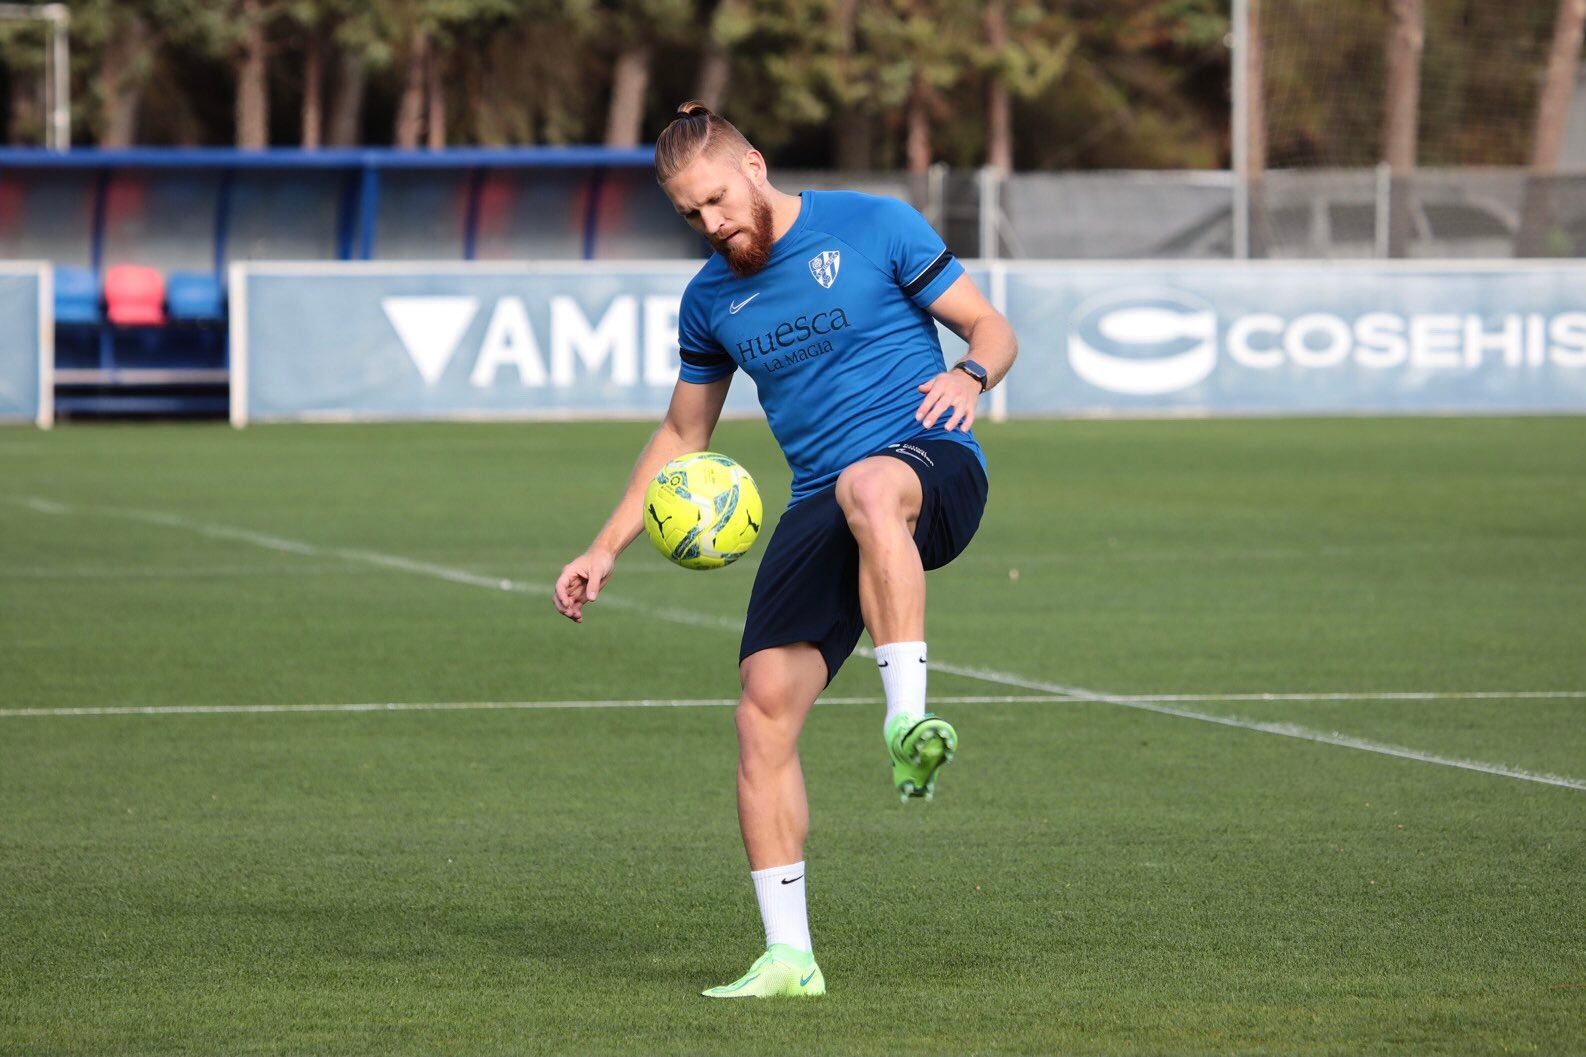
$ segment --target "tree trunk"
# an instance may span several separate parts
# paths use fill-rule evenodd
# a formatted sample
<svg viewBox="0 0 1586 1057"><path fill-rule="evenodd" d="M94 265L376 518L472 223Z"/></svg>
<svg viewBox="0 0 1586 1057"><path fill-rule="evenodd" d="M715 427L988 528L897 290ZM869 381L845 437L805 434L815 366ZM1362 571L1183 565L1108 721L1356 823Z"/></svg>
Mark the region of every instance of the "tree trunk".
<svg viewBox="0 0 1586 1057"><path fill-rule="evenodd" d="M423 123L425 98L424 85L424 74L429 48L429 38L426 29L420 28L414 31L408 54L406 73L394 130L394 141L396 148L412 150L417 148Z"/></svg>
<svg viewBox="0 0 1586 1057"><path fill-rule="evenodd" d="M483 63L464 62L462 72L462 82L467 120L466 128L471 128L471 141L479 146L497 147L505 145L506 141L501 129L496 105L499 77L495 63L491 55Z"/></svg>
<svg viewBox="0 0 1586 1057"><path fill-rule="evenodd" d="M130 14L113 29L101 57L99 79L104 109L104 128L98 144L104 148L122 148L132 146L136 140L139 112L146 78L143 73L152 44L152 35L147 23L135 14Z"/></svg>
<svg viewBox="0 0 1586 1057"><path fill-rule="evenodd" d="M268 145L268 76L265 34L260 0L240 0L240 17L242 32L236 64L236 146L243 149L265 149Z"/></svg>
<svg viewBox="0 0 1586 1057"><path fill-rule="evenodd" d="M931 160L930 123L925 85L917 78L908 104L906 142L906 166L909 173L924 174L929 168Z"/></svg>
<svg viewBox="0 0 1586 1057"><path fill-rule="evenodd" d="M651 54L649 46L641 44L623 51L617 60L613 75L612 90L605 141L607 147L635 147L640 141L646 92L650 74Z"/></svg>
<svg viewBox="0 0 1586 1057"><path fill-rule="evenodd" d="M304 90L301 121L302 130L301 147L310 150L320 148L322 140L322 122L324 65L322 41L317 33L311 33L306 47L304 73Z"/></svg>
<svg viewBox="0 0 1586 1057"><path fill-rule="evenodd" d="M1575 83L1586 22L1586 0L1560 0L1556 15L1553 39L1549 54L1544 89L1539 102L1533 155L1531 165L1534 172L1550 174L1556 171L1570 102Z"/></svg>
<svg viewBox="0 0 1586 1057"><path fill-rule="evenodd" d="M1388 252L1390 257L1403 257L1408 253L1412 234L1412 181L1416 162L1420 69L1424 43L1424 0L1390 0L1391 25L1387 50L1387 81L1384 137L1385 157L1390 169Z"/></svg>
<svg viewBox="0 0 1586 1057"><path fill-rule="evenodd" d="M1517 234L1515 256L1539 256L1547 252L1547 233L1552 223L1551 182L1557 168L1571 97L1574 89L1586 22L1586 0L1559 0L1543 91L1538 106L1530 174L1523 197L1520 229Z"/></svg>
<svg viewBox="0 0 1586 1057"><path fill-rule="evenodd" d="M564 86L558 78L549 78L543 83L541 116L543 133L541 138L548 144L561 145L576 141L578 122L571 112L564 93Z"/></svg>
<svg viewBox="0 0 1586 1057"><path fill-rule="evenodd" d="M349 51L341 54L335 95L330 108L327 143L334 147L352 147L360 144L364 93L367 80L366 64L361 56Z"/></svg>
<svg viewBox="0 0 1586 1057"><path fill-rule="evenodd" d="M447 128L445 106L446 101L442 73L442 57L439 47L431 47L426 65L427 97L427 147L431 150L443 150L447 143Z"/></svg>
<svg viewBox="0 0 1586 1057"><path fill-rule="evenodd" d="M860 107L843 105L841 98L830 123L835 126L834 155L838 168L849 171L870 170L874 164L874 123L870 114ZM838 60L839 81L844 85L853 85L852 60L855 47L855 35L858 0L839 0L835 21L839 29Z"/></svg>
<svg viewBox="0 0 1586 1057"><path fill-rule="evenodd" d="M715 44L710 44L703 58L697 77L694 98L702 102L713 112L719 112L729 81L731 65L727 53Z"/></svg>
<svg viewBox="0 0 1586 1057"><path fill-rule="evenodd" d="M1000 70L993 70L989 78L987 101L987 123L988 135L986 165L1002 173L1010 173L1013 166L1013 151L1011 121L1011 99L1009 90ZM991 0L986 5L984 24L987 45L999 58L1008 45L1008 33L1005 0Z"/></svg>
<svg viewBox="0 0 1586 1057"><path fill-rule="evenodd" d="M874 151L873 122L867 113L854 111L837 117L835 160L837 168L846 171L866 171L874 168Z"/></svg>
<svg viewBox="0 0 1586 1057"><path fill-rule="evenodd" d="M7 69L8 94L6 141L10 146L37 146L43 137L42 107L37 88Z"/></svg>
<svg viewBox="0 0 1586 1057"><path fill-rule="evenodd" d="M18 120L25 112L20 105L24 93L18 90L10 67L0 60L0 93L3 93L4 105L3 113L0 113L0 132L6 145L11 146L21 145L18 140Z"/></svg>

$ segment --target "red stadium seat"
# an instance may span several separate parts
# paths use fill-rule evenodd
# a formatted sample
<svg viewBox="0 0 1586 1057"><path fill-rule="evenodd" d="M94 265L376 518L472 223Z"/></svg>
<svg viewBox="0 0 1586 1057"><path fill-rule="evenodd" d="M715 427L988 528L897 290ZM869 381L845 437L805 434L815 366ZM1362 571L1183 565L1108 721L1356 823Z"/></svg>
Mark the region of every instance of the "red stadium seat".
<svg viewBox="0 0 1586 1057"><path fill-rule="evenodd" d="M112 324L126 326L156 326L165 324L164 294L165 284L163 275L156 269L141 265L123 264L111 267L106 273L104 287L107 315Z"/></svg>

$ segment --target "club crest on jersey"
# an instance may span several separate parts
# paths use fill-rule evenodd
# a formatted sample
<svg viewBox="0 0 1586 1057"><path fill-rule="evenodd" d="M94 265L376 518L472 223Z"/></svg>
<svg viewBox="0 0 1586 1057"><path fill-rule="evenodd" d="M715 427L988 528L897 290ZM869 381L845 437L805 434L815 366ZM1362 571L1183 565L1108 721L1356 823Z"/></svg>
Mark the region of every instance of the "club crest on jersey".
<svg viewBox="0 0 1586 1057"><path fill-rule="evenodd" d="M808 264L813 277L823 288L831 288L837 277L840 265L840 251L828 250L811 259Z"/></svg>

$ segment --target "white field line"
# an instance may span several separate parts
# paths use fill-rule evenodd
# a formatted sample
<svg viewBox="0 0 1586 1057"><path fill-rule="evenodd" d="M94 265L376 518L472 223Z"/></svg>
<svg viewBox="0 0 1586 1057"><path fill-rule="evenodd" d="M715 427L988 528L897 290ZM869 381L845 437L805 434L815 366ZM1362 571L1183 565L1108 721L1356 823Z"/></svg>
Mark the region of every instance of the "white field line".
<svg viewBox="0 0 1586 1057"><path fill-rule="evenodd" d="M1251 731L1348 748L1409 760L1490 774L1553 786L1586 791L1586 780L1531 771L1478 761L1447 757L1408 748L1357 738L1337 732L1322 732L1293 724L1265 722L1233 716L1225 716L1173 706L1146 698L1105 694L986 670L976 670L973 677L1019 688L1056 694L1076 700L1088 700ZM1483 691L1489 697L1510 697L1519 695Z"/></svg>
<svg viewBox="0 0 1586 1057"><path fill-rule="evenodd" d="M1414 701L1534 699L1586 699L1586 691L1360 691L1356 692L1234 693L1111 695L1112 700L1120 703L1139 702L1169 703L1180 702L1309 702Z"/></svg>
<svg viewBox="0 0 1586 1057"><path fill-rule="evenodd" d="M182 568L163 568L155 566L23 568L0 568L0 581L76 581L169 580L296 576L377 576L380 570L349 564L341 560L285 566L268 564L195 566Z"/></svg>
<svg viewBox="0 0 1586 1057"><path fill-rule="evenodd" d="M242 542L277 551L300 555L319 555L327 552L309 544L233 527L197 522L168 513L136 510L113 510L106 508L102 512L146 523L191 531L210 538Z"/></svg>
<svg viewBox="0 0 1586 1057"><path fill-rule="evenodd" d="M1456 543L1382 543L1353 546L1327 545L1304 547L1247 549L1209 548L1176 550L1154 549L1148 551L1119 547L1106 549L1026 555L1012 561L994 556L965 556L973 566L1004 566L1083 565L1111 562L1164 562L1176 565L1191 562L1213 563L1242 560L1280 560L1383 556L1408 553L1457 552L1469 550L1469 546Z"/></svg>
<svg viewBox="0 0 1586 1057"><path fill-rule="evenodd" d="M77 716L300 713L339 712L353 713L386 712L562 710L649 708L729 707L738 705L738 698L705 698L701 699L634 699L489 702L415 702L230 705L106 706L67 708L26 708L0 709L0 718L32 718ZM1049 695L974 695L932 698L938 702L947 704L1078 703L1074 699ZM816 702L820 705L884 705L884 697L870 697L822 697Z"/></svg>
<svg viewBox="0 0 1586 1057"><path fill-rule="evenodd" d="M581 699L530 701L315 703L303 704L127 706L0 709L0 718L123 715L336 712L506 710L645 708L666 707L724 707L737 705L738 698L706 698L698 699ZM1266 694L1122 695L1088 698L1071 694L984 695L932 695L933 704L1064 704L1111 703L1120 704L1190 700L1201 702L1246 701L1342 701L1541 698L1554 699L1586 699L1586 692L1562 691L1531 692L1413 693ZM822 697L816 703L822 705L861 705L884 704L884 697Z"/></svg>
<svg viewBox="0 0 1586 1057"><path fill-rule="evenodd" d="M1289 724L1278 724L1187 709L1136 696L1121 696L1040 680L998 670L933 662L936 671L1071 700L1110 704L1159 714L1455 768L1559 787L1586 791L1586 780L1534 772L1479 761L1458 759ZM461 584L500 591L549 594L552 585L488 577L427 562L370 551L319 546L238 528L193 520L164 512L117 508L89 507L83 511L197 532L211 538L237 541L284 552L309 556L334 556ZM742 632L742 621L674 608L659 608L608 594L598 603L692 626ZM1494 697L1513 697L1535 692L1487 691ZM22 505L53 501L24 496ZM874 652L860 647L858 653L872 657ZM73 509L56 503L64 514Z"/></svg>

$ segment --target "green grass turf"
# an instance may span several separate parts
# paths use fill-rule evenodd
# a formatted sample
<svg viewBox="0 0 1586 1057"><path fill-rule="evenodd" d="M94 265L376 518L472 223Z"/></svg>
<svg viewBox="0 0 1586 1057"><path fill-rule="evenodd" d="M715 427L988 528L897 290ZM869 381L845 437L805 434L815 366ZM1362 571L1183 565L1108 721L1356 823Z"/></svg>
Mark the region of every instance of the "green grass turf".
<svg viewBox="0 0 1586 1057"><path fill-rule="evenodd" d="M738 975L758 951L759 925L735 828L730 708L0 717L0 1052L214 1053L1586 1052L1586 792L1084 701L961 705L951 711L965 743L932 805L891 801L874 704L818 707L803 740L814 822L809 852L813 933L832 993L819 1003L705 1003L694 992ZM605 516L646 428L638 426L105 427L0 432L0 708L732 697L733 631L676 622L677 610L730 622L740 617L753 567L691 575L636 547L581 628L560 620L539 592L490 590L380 563L380 555L546 585ZM971 551L930 580L933 659L1112 693L1586 690L1586 419L1015 423L980 429L993 464L991 509ZM1586 780L1586 700L1194 702L1197 712L1305 727L1451 757ZM759 424L724 423L715 444L755 470L772 511L786 501L786 472ZM857 658L831 688L837 697L878 694L869 663ZM1017 687L937 673L938 694L1021 694Z"/></svg>

